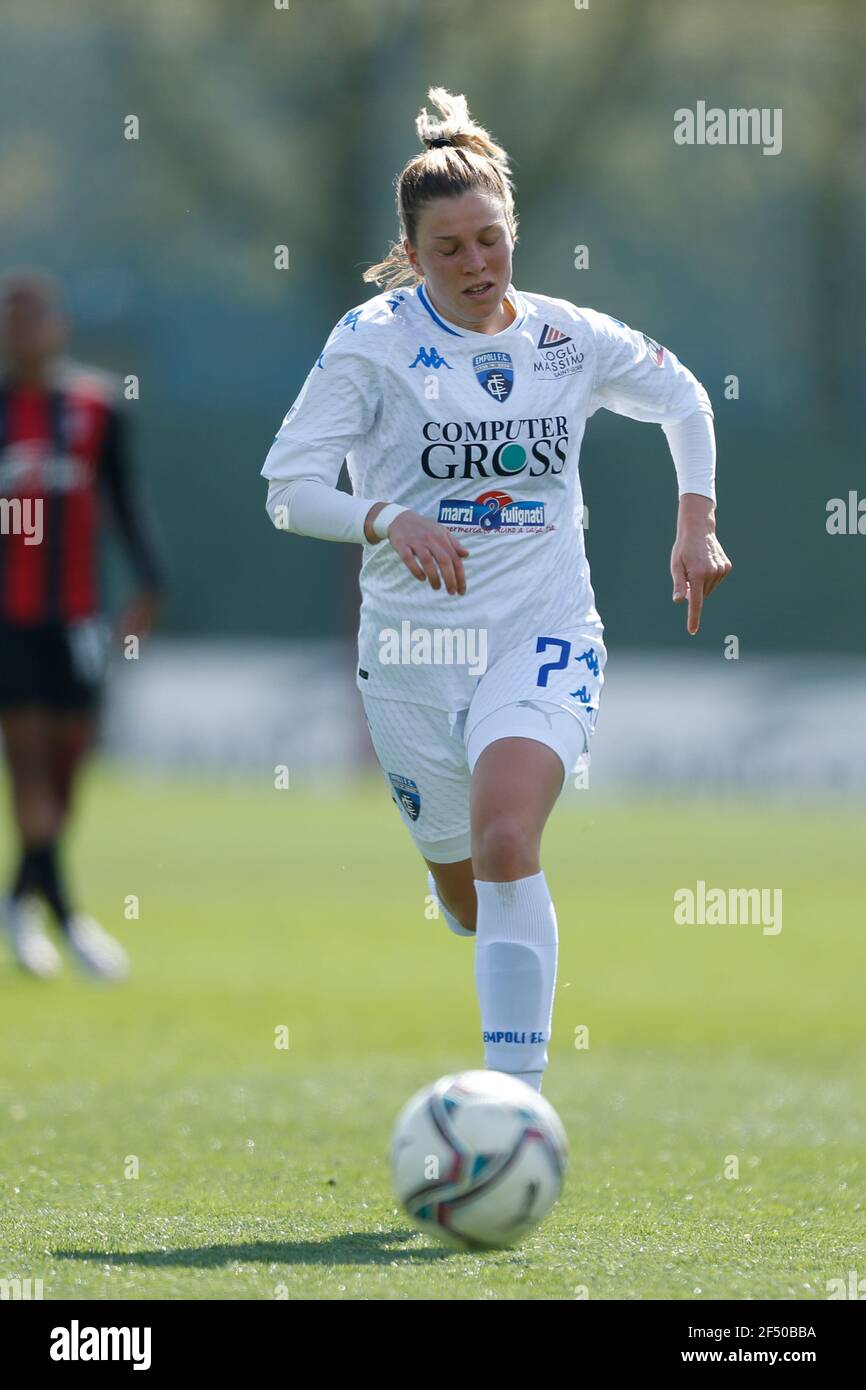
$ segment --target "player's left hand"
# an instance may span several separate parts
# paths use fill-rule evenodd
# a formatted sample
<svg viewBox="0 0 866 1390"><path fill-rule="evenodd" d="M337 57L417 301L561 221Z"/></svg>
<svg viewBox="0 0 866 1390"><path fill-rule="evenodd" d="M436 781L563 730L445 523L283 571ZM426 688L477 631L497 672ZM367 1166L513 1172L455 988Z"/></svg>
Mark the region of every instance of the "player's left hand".
<svg viewBox="0 0 866 1390"><path fill-rule="evenodd" d="M157 592L143 590L135 596L122 613L117 624L117 634L121 640L127 636L132 635L142 638L149 634L157 618L161 605L161 597Z"/></svg>
<svg viewBox="0 0 866 1390"><path fill-rule="evenodd" d="M688 601L687 632L694 636L699 629L703 601L732 570L732 564L715 535L715 506L711 499L697 494L684 494L680 499L677 534L671 555L671 572L673 580L673 603Z"/></svg>

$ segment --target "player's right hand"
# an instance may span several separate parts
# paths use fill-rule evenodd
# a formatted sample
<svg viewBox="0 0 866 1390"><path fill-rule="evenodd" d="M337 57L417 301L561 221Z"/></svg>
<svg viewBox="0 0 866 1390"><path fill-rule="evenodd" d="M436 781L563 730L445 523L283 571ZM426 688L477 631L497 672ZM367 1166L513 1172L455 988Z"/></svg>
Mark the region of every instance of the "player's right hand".
<svg viewBox="0 0 866 1390"><path fill-rule="evenodd" d="M466 591L466 579L462 561L470 552L457 540L446 527L412 510L408 509L398 514L388 527L388 541L412 574L421 582L428 581L434 590L439 590L444 582L447 593L463 595Z"/></svg>

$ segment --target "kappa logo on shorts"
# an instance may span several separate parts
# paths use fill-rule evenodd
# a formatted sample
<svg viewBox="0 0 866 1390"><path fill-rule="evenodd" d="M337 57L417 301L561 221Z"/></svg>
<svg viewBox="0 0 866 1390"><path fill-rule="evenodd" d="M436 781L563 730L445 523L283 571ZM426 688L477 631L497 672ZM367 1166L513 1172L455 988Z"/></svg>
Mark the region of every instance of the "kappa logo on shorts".
<svg viewBox="0 0 866 1390"><path fill-rule="evenodd" d="M575 663L586 662L587 669L593 676L598 677L600 669L599 659L594 647L590 646L585 651L573 657ZM578 699L583 706L589 705L593 699L593 694L584 683L578 690L569 693L571 698Z"/></svg>
<svg viewBox="0 0 866 1390"><path fill-rule="evenodd" d="M573 658L575 662L586 661L588 670L595 676L599 676L599 660L594 647L590 646L587 650Z"/></svg>
<svg viewBox="0 0 866 1390"><path fill-rule="evenodd" d="M395 798L413 822L417 820L420 814L421 800L417 785L415 781L394 773L389 773L388 777L396 793Z"/></svg>

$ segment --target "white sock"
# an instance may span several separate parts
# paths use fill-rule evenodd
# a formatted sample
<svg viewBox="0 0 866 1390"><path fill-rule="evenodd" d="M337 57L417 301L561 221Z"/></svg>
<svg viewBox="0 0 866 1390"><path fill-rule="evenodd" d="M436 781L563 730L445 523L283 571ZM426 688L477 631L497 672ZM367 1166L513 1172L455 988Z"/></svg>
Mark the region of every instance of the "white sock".
<svg viewBox="0 0 866 1390"><path fill-rule="evenodd" d="M548 1061L547 1046L551 1031L558 948L557 919L543 871L515 882L498 883L475 880L478 906L476 940L475 973L484 1041L485 1067L515 1075L538 1090Z"/></svg>
<svg viewBox="0 0 866 1390"><path fill-rule="evenodd" d="M449 929L454 933L460 936L475 936L476 933L463 927L449 911L440 898L435 880L431 871L428 871L428 884L430 894L435 897L438 903L440 912L444 918Z"/></svg>

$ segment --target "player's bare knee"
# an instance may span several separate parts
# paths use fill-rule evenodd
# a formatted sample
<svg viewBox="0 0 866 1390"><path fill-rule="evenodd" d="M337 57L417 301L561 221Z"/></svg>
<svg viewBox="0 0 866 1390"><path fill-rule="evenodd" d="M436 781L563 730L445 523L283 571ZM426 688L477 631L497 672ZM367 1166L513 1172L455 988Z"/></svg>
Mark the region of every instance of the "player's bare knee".
<svg viewBox="0 0 866 1390"><path fill-rule="evenodd" d="M528 876L537 871L537 846L534 838L523 821L509 813L502 813L491 818L475 831L473 838L473 861L477 875L489 881L504 882Z"/></svg>

